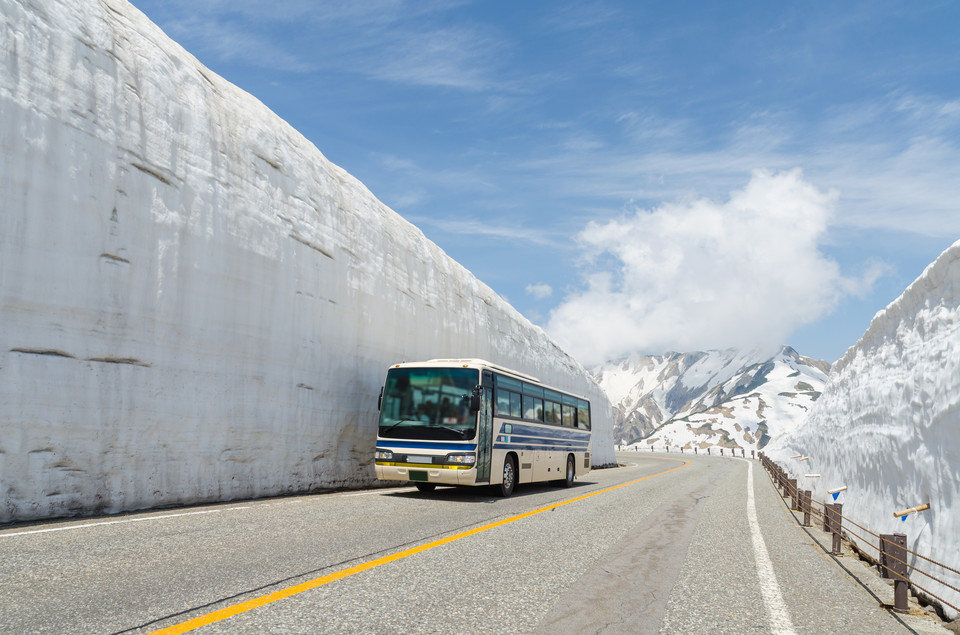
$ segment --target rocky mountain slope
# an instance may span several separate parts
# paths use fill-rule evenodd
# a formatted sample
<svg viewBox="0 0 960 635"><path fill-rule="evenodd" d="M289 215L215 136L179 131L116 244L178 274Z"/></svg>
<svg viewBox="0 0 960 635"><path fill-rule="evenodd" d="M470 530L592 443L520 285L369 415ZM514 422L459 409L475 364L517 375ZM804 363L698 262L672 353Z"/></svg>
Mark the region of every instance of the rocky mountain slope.
<svg viewBox="0 0 960 635"><path fill-rule="evenodd" d="M829 369L829 364L802 356L790 347L784 347L774 355L733 350L667 354L662 356L631 356L593 369L594 374L614 405L614 438L622 444L645 438L649 443L680 445L761 448L769 441L771 430L784 431L794 429L820 394Z"/></svg>

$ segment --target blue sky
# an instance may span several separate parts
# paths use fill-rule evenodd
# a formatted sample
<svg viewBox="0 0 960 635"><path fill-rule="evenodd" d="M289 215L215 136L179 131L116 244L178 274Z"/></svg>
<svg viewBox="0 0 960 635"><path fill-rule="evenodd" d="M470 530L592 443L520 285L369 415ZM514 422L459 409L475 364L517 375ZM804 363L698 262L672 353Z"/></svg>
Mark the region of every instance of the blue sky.
<svg viewBox="0 0 960 635"><path fill-rule="evenodd" d="M342 1L134 0L134 4L204 64L262 101L473 273L587 364L637 352L790 344L804 354L834 362L862 335L874 314L898 296L960 233L960 2L606 2L394 0Z"/></svg>

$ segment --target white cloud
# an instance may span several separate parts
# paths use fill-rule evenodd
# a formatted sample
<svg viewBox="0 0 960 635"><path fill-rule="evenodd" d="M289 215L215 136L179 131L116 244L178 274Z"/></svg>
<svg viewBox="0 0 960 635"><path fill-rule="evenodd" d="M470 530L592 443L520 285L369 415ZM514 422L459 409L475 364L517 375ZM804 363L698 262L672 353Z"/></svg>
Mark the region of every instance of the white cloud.
<svg viewBox="0 0 960 635"><path fill-rule="evenodd" d="M589 256L585 290L569 295L550 315L546 330L584 364L593 364L631 352L661 353L670 350L684 351L733 346L763 347L781 344L797 328L825 316L846 294L859 294L875 280L879 269L871 268L861 280L842 276L838 265L818 249L833 216L837 194L823 192L805 180L799 169L778 173L756 171L744 189L733 192L725 203L701 199L639 211L608 222L589 224L579 237Z"/></svg>
<svg viewBox="0 0 960 635"><path fill-rule="evenodd" d="M532 295L537 299L542 299L552 296L553 290L550 285L543 283L539 283L537 284L528 284L526 287L526 292L531 295Z"/></svg>

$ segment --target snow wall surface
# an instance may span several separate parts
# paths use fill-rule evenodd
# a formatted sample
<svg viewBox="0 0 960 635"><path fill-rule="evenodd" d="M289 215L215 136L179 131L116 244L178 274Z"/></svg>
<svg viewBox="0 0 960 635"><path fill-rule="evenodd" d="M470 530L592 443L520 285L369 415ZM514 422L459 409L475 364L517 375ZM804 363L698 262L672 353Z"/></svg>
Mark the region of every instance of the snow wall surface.
<svg viewBox="0 0 960 635"><path fill-rule="evenodd" d="M532 374L557 387L590 397L594 408L594 464L614 464L610 403L588 373L536 327L343 170L331 164L314 146L257 100L206 69L126 1L120 0L0 0L0 150L0 490L0 522L260 496L372 484L378 391L390 363L442 357L479 357Z"/></svg>
<svg viewBox="0 0 960 635"><path fill-rule="evenodd" d="M834 366L823 393L806 422L794 433L774 441L766 452L794 475L799 475L798 487L813 490L815 500L833 502L826 490L845 485L849 488L840 495L844 516L876 533L906 533L908 549L960 570L960 327L960 241L946 250L898 299L876 315L863 337ZM917 583L955 605L960 605L960 594L915 573L911 577ZM910 564L960 588L960 577L910 555ZM892 513L929 502L930 510L907 516L904 522ZM799 453L811 457L804 464L788 457ZM806 473L822 473L821 479L805 478ZM858 541L875 558L877 552Z"/></svg>

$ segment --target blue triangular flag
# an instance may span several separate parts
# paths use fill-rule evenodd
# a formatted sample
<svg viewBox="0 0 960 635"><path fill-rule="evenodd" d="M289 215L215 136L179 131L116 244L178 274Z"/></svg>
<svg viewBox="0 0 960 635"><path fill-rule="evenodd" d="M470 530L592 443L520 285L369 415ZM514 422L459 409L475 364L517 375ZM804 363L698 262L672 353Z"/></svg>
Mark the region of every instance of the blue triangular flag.
<svg viewBox="0 0 960 635"><path fill-rule="evenodd" d="M835 501L837 500L839 496L839 492L835 492L831 495L833 496L833 500Z"/></svg>
<svg viewBox="0 0 960 635"><path fill-rule="evenodd" d="M907 517L907 515L903 515L902 517L901 515L901 521L904 522L906 521Z"/></svg>

